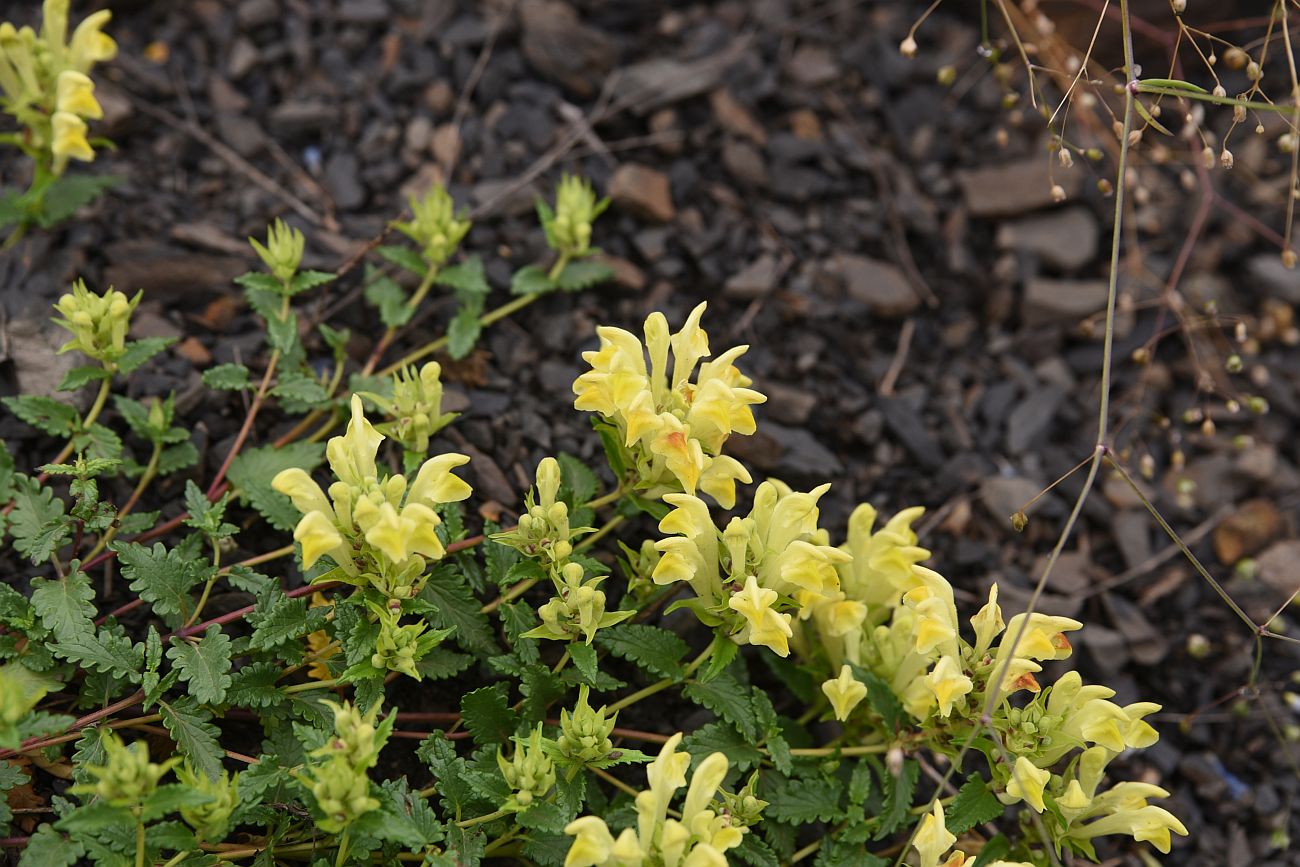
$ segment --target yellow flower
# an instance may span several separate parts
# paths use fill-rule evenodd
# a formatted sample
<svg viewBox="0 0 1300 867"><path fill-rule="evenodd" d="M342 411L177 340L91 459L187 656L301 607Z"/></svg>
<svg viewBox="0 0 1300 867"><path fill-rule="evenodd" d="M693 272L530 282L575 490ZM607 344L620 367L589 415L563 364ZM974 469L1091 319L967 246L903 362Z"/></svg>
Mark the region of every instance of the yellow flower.
<svg viewBox="0 0 1300 867"><path fill-rule="evenodd" d="M609 861L615 845L615 841L604 820L595 816L582 816L565 826L564 833L575 838L565 859L564 867L599 867Z"/></svg>
<svg viewBox="0 0 1300 867"><path fill-rule="evenodd" d="M1039 768L1024 756L1019 756L1016 761L1012 774L1006 786L1006 794L1012 803L1023 800L1037 812L1042 813L1045 808L1043 795L1051 776L1050 772Z"/></svg>
<svg viewBox="0 0 1300 867"><path fill-rule="evenodd" d="M103 117L102 109L94 96L94 84L90 78L83 73L72 70L66 70L58 74L56 96L56 111L69 113L88 119L98 119Z"/></svg>
<svg viewBox="0 0 1300 867"><path fill-rule="evenodd" d="M87 128L85 122L74 114L68 112L58 111L52 117L52 131L53 135L52 150L57 165L62 166L70 159L88 162L94 160L94 152L86 138Z"/></svg>
<svg viewBox="0 0 1300 867"><path fill-rule="evenodd" d="M734 503L735 481L749 482L750 476L737 461L719 455L729 435L754 433L755 425L750 406L767 400L764 396L746 387L750 382L732 364L748 347L736 347L701 365L699 361L710 353L707 336L699 324L705 305L696 306L679 332L671 335L664 315L654 312L644 322L644 344L633 333L614 327L598 327L599 349L582 354L591 369L579 376L573 385L576 409L599 413L615 430L628 455L628 464L638 469L641 489L655 496L677 489L692 493L700 489L729 509Z"/></svg>
<svg viewBox="0 0 1300 867"><path fill-rule="evenodd" d="M914 839L913 844L920 856L920 867L938 867L942 862L943 855L949 850L956 841L956 837L946 829L943 807L936 799L933 812L925 816Z"/></svg>
<svg viewBox="0 0 1300 867"><path fill-rule="evenodd" d="M310 569L322 555L332 553L343 547L343 539L325 513L318 511L306 513L296 527L293 538L301 544L304 568Z"/></svg>
<svg viewBox="0 0 1300 867"><path fill-rule="evenodd" d="M1000 608L997 602L998 588L996 583L990 586L988 600L986 604L970 619L976 633L976 641L973 648L976 656L981 658L991 646L993 639L1002 632L1005 627Z"/></svg>
<svg viewBox="0 0 1300 867"><path fill-rule="evenodd" d="M351 418L344 436L331 438L327 445L326 453L328 462L337 479L353 487L359 487L376 479L376 467L375 458L379 445L384 438L365 417L363 403L359 394L351 397Z"/></svg>
<svg viewBox="0 0 1300 867"><path fill-rule="evenodd" d="M942 656L925 679L926 684L934 695L938 703L940 716L946 718L950 716L954 703L959 699L970 693L973 688L971 678L965 675L959 661L954 656Z"/></svg>
<svg viewBox="0 0 1300 867"><path fill-rule="evenodd" d="M1171 847L1171 831L1185 837L1188 833L1186 827L1170 812L1160 807L1147 804L1136 809L1122 811L1096 820L1070 831L1071 836L1087 839L1107 834L1127 834L1140 842L1149 842L1164 854L1168 854Z"/></svg>
<svg viewBox="0 0 1300 867"><path fill-rule="evenodd" d="M841 667L838 677L824 682L821 687L823 692L831 702L837 720L845 721L853 710L867 694L867 688L853 677L850 666L846 664Z"/></svg>
<svg viewBox="0 0 1300 867"><path fill-rule="evenodd" d="M117 46L114 40L102 31L111 19L111 10L100 10L84 18L73 32L68 49L68 58L74 68L81 72L86 72L97 63L111 60L117 54Z"/></svg>
<svg viewBox="0 0 1300 867"><path fill-rule="evenodd" d="M783 657L789 654L788 639L793 635L790 615L776 612L771 606L777 601L778 595L776 591L759 587L754 575L749 575L743 589L728 599L728 607L746 617L749 643L767 646Z"/></svg>

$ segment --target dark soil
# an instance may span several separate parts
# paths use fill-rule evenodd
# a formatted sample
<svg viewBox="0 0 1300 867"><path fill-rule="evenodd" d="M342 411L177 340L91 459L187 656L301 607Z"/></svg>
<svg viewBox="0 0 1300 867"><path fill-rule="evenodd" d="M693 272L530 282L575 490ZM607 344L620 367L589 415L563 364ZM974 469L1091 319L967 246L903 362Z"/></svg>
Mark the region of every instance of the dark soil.
<svg viewBox="0 0 1300 867"><path fill-rule="evenodd" d="M199 480L211 479L244 417L242 400L202 392L198 373L211 362L263 363L261 336L230 280L255 264L243 239L279 215L308 233L310 267L335 270L404 209L405 192L442 177L478 219L464 247L484 255L500 304L512 270L545 257L530 203L566 170L587 174L603 192L620 170L640 165L595 233L618 271L617 282L583 294L547 298L490 329L470 360L446 365L450 398L465 414L432 448L470 452L476 509L517 508L539 458L562 451L597 460L600 448L569 390L599 322L634 327L655 308L677 323L703 298L714 348L749 343L743 367L769 397L756 435L731 449L755 471L806 487L831 479L822 523L838 535L853 504L868 499L886 514L918 502L928 508L924 539L969 615L997 580L1008 615L1027 598L1083 481L1076 473L1037 502L1021 535L1008 516L1094 450L1112 202L1096 189L1113 160L1054 171L1071 200L1052 205L1042 126L1028 109L1003 110L1002 92L979 59L977 4L946 6L927 23L915 61L896 49L920 3L866 4L772 0L707 4L628 2L558 4L397 0L195 0L184 3L113 2L121 55L104 73L105 131L121 148L102 164L124 182L59 232L33 236L0 263L7 327L5 393L52 388L48 306L77 274L97 288L146 289L138 330L183 340L130 384L134 395L176 392L204 458ZM1271 228L1281 227L1288 160L1262 138L1239 133L1234 174L1195 175L1182 142L1170 166L1153 165L1147 132L1128 230L1111 407L1114 451L1135 472L1149 466L1148 494L1250 617L1264 623L1300 585L1296 423L1300 416L1300 358L1290 305L1300 302L1300 277L1281 268ZM1290 745L1271 729L1293 730L1300 702L1285 697L1297 662L1295 644L1265 641L1257 692L1248 686L1256 638L1174 548L1126 485L1104 472L1050 581L1041 609L1083 619L1073 658L1086 678L1116 687L1121 701L1157 700L1161 743L1116 766L1174 792L1172 808L1191 829L1165 864L1300 864L1285 848L1300 783ZM356 358L366 358L378 320L358 299L359 266L318 297L317 313L354 329ZM1182 330L1160 299L1173 273L1191 318L1213 301L1221 324ZM48 461L48 446L13 418L2 419L0 434L29 465ZM412 347L441 334L453 307L434 298L400 343ZM1183 189L1183 174L1217 193L1188 260L1178 263L1202 193ZM404 695L403 710L448 710L458 699L431 689ZM1224 400L1262 394L1271 411L1229 413ZM161 487L165 516L177 512L181 480ZM664 731L688 720L629 718L624 723ZM257 442L268 442L288 426L269 412ZM943 64L960 70L954 89L934 83ZM1152 68L1166 63L1160 45L1139 44ZM1241 351L1246 369L1226 374L1224 357ZM1159 335L1149 365L1131 358ZM1117 846L1117 863L1139 864L1132 848ZM622 534L631 543L654 530L648 523ZM20 164L8 156L0 168L12 183ZM1245 327L1249 345L1233 344L1235 322ZM1090 145L1083 120L1072 131Z"/></svg>

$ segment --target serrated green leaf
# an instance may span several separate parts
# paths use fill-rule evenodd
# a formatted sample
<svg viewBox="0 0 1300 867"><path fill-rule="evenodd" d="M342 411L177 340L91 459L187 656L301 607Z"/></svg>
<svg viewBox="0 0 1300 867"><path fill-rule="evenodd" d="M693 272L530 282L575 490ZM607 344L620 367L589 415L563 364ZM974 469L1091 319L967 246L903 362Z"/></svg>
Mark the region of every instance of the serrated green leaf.
<svg viewBox="0 0 1300 867"><path fill-rule="evenodd" d="M93 618L98 614L94 604L95 595L88 576L77 568L61 579L32 578L31 583L33 590L31 597L32 607L44 626L59 640L76 636L93 630Z"/></svg>
<svg viewBox="0 0 1300 867"><path fill-rule="evenodd" d="M18 861L18 867L71 867L85 854L81 844L56 831L50 823L42 823L31 836Z"/></svg>
<svg viewBox="0 0 1300 867"><path fill-rule="evenodd" d="M486 279L486 274L481 258L474 256L457 265L447 267L438 272L435 283L452 288L457 299L463 304L481 302L490 292L490 287Z"/></svg>
<svg viewBox="0 0 1300 867"><path fill-rule="evenodd" d="M582 506L594 498L599 488L599 480L596 474L581 460L567 453L560 453L557 458L561 471L562 487L567 489L572 494L572 506Z"/></svg>
<svg viewBox="0 0 1300 867"><path fill-rule="evenodd" d="M122 178L106 175L76 174L65 174L56 179L46 190L41 200L41 211L37 222L44 228L49 228L62 222L73 215L77 210L93 201L108 189L121 182Z"/></svg>
<svg viewBox="0 0 1300 867"><path fill-rule="evenodd" d="M193 443L187 441L164 449L160 458L158 472L160 476L165 476L194 465L198 459L198 452Z"/></svg>
<svg viewBox="0 0 1300 867"><path fill-rule="evenodd" d="M132 373L176 341L175 338L145 338L127 343L123 354L118 358L116 363L119 371L124 374Z"/></svg>
<svg viewBox="0 0 1300 867"><path fill-rule="evenodd" d="M196 643L174 637L172 646L166 654L180 672L181 679L186 682L189 692L199 702L205 704L218 704L223 701L232 682L229 672L232 666L231 657L231 639L221 631L220 626L214 625L208 627L202 639Z"/></svg>
<svg viewBox="0 0 1300 867"><path fill-rule="evenodd" d="M428 266L424 259L413 249L397 245L384 245L376 248L375 252L383 258L411 272L423 277L427 272Z"/></svg>
<svg viewBox="0 0 1300 867"><path fill-rule="evenodd" d="M160 702L159 706L163 724L181 752L193 767L212 779L216 779L221 771L224 752L218 741L220 732L210 721L212 717L211 713L197 705L192 698L185 696L171 703Z"/></svg>
<svg viewBox="0 0 1300 867"><path fill-rule="evenodd" d="M728 758L729 764L743 773L763 761L764 753L727 723L714 722L701 727L690 734L683 741L683 748L691 754L696 761L714 752L721 752Z"/></svg>
<svg viewBox="0 0 1300 867"><path fill-rule="evenodd" d="M296 274L290 282L289 295L295 295L335 280L336 274L312 270L304 270Z"/></svg>
<svg viewBox="0 0 1300 867"><path fill-rule="evenodd" d="M65 636L52 648L57 655L74 662L87 669L110 674L136 684L140 683L144 666L144 646L139 643L133 644L128 637L101 629L98 633L87 631L81 634Z"/></svg>
<svg viewBox="0 0 1300 867"><path fill-rule="evenodd" d="M315 377L299 371L287 371L280 376L276 385L272 388L270 393L282 402L287 412L300 413L321 407L329 402L329 396L324 385Z"/></svg>
<svg viewBox="0 0 1300 867"><path fill-rule="evenodd" d="M137 543L115 542L109 546L117 552L123 575L134 592L151 605L153 611L173 623L185 619L193 611L194 601L190 592L197 584L206 581L211 571L210 564L184 555L179 549L167 549L160 543L155 543L152 548Z"/></svg>
<svg viewBox="0 0 1300 867"><path fill-rule="evenodd" d="M316 443L294 442L279 448L268 446L245 450L232 462L228 475L232 484L240 490L242 499L264 516L273 528L287 532L293 530L301 516L288 497L271 488L272 479L282 470L296 466L310 473L321 463L325 446Z"/></svg>
<svg viewBox="0 0 1300 867"><path fill-rule="evenodd" d="M277 683L284 672L283 666L272 663L262 662L247 664L232 674L230 686L226 694L226 701L231 705L259 709L276 706L284 702L286 697Z"/></svg>
<svg viewBox="0 0 1300 867"><path fill-rule="evenodd" d="M75 408L67 404L48 397L33 395L23 395L3 398L2 402L16 416L26 423L52 436L67 438L76 430L80 415Z"/></svg>
<svg viewBox="0 0 1300 867"><path fill-rule="evenodd" d="M576 292L606 281L613 277L613 270L607 265L602 262L589 259L568 262L555 281L561 290L568 292Z"/></svg>
<svg viewBox="0 0 1300 867"><path fill-rule="evenodd" d="M259 598L254 609L248 616L248 621L254 628L249 647L254 650L267 650L321 628L324 623L325 609L309 609L307 599L303 597L291 598L276 588L269 588L266 594Z"/></svg>
<svg viewBox="0 0 1300 867"><path fill-rule="evenodd" d="M483 327L480 321L481 305L468 305L459 309L447 328L448 352L451 357L458 360L464 358L471 352L481 333Z"/></svg>
<svg viewBox="0 0 1300 867"><path fill-rule="evenodd" d="M914 760L905 760L897 777L890 774L883 765L877 764L876 768L885 796L879 826L873 839L878 840L884 839L906 823L910 816L910 810L919 774L919 764Z"/></svg>
<svg viewBox="0 0 1300 867"><path fill-rule="evenodd" d="M482 655L492 654L498 651L487 616L480 611L480 604L457 571L446 564L435 568L420 595L420 599L434 607L428 616L433 625L440 628L455 628L454 640L467 650Z"/></svg>
<svg viewBox="0 0 1300 867"><path fill-rule="evenodd" d="M466 729L470 731L476 743L485 746L504 743L513 733L518 723L518 715L512 710L506 697L506 684L496 684L467 693L461 700L461 718Z"/></svg>
<svg viewBox="0 0 1300 867"><path fill-rule="evenodd" d="M233 391L247 389L252 387L249 369L242 364L226 363L210 367L202 373L202 382L208 388Z"/></svg>
<svg viewBox="0 0 1300 867"><path fill-rule="evenodd" d="M475 661L472 656L437 646L416 663L416 668L422 676L431 680L437 680L452 677L460 673L470 666Z"/></svg>
<svg viewBox="0 0 1300 867"><path fill-rule="evenodd" d="M734 857L752 867L780 867L780 860L775 852L765 843L753 833L748 833L742 840L740 845L728 851L728 857Z"/></svg>
<svg viewBox="0 0 1300 867"><path fill-rule="evenodd" d="M798 825L819 821L832 822L843 817L843 809L840 803L843 792L842 783L835 777L812 779L778 780L775 788L762 796L770 802L763 814L768 817Z"/></svg>
<svg viewBox="0 0 1300 867"><path fill-rule="evenodd" d="M90 383L110 378L111 374L102 367L94 366L80 366L72 369L67 372L57 387L57 391L75 391Z"/></svg>
<svg viewBox="0 0 1300 867"><path fill-rule="evenodd" d="M659 627L634 624L620 624L600 631L596 635L596 643L613 654L634 663L653 674L672 679L680 679L684 672L684 660L691 649L680 637Z"/></svg>
<svg viewBox="0 0 1300 867"><path fill-rule="evenodd" d="M558 285L548 277L546 270L536 265L528 265L516 271L512 277L510 291L514 295L525 295L542 294L554 290Z"/></svg>
<svg viewBox="0 0 1300 867"><path fill-rule="evenodd" d="M682 691L683 696L713 712L717 717L730 723L747 738L754 739L758 737L758 724L750 696L742 685L732 676L725 673L706 683L696 681L687 684Z"/></svg>
<svg viewBox="0 0 1300 867"><path fill-rule="evenodd" d="M69 537L71 528L64 514L64 502L55 497L53 490L24 475L14 475L14 506L9 516L9 528L14 548L35 564L47 562Z"/></svg>
<svg viewBox="0 0 1300 867"><path fill-rule="evenodd" d="M886 682L869 670L855 665L851 667L856 678L867 686L867 695L868 703L875 712L881 716L890 731L898 731L905 720L905 711L900 701Z"/></svg>
<svg viewBox="0 0 1300 867"><path fill-rule="evenodd" d="M599 665L597 653L593 647L582 643L574 643L569 646L569 654L577 669L589 683L597 678L599 674Z"/></svg>
<svg viewBox="0 0 1300 867"><path fill-rule="evenodd" d="M414 312L408 303L407 294L397 282L381 273L367 284L364 290L365 300L377 308L382 322L387 328L399 328L409 321Z"/></svg>
<svg viewBox="0 0 1300 867"><path fill-rule="evenodd" d="M995 819L1003 814L1005 808L998 799L988 788L982 776L975 774L962 785L957 795L945 811L945 824L950 832L959 836L977 825Z"/></svg>

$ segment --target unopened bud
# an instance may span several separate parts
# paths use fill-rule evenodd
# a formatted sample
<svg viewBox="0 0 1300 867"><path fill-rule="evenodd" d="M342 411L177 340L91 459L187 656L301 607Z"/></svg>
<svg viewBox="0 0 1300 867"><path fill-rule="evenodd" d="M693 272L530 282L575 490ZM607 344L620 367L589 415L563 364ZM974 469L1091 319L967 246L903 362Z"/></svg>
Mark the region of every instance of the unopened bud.
<svg viewBox="0 0 1300 867"><path fill-rule="evenodd" d="M915 56L918 46L914 38L909 35L899 44L899 51L904 57L911 58Z"/></svg>
<svg viewBox="0 0 1300 867"><path fill-rule="evenodd" d="M1220 163L1224 169L1229 169L1233 168L1234 162L1234 158L1232 152L1225 147L1221 152L1219 157Z"/></svg>

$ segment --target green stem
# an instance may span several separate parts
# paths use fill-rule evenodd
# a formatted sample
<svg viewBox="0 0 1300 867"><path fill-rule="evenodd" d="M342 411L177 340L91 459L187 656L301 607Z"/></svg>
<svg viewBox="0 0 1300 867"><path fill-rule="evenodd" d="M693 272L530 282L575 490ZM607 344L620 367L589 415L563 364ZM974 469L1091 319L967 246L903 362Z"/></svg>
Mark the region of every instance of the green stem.
<svg viewBox="0 0 1300 867"><path fill-rule="evenodd" d="M607 713L612 714L660 692L690 677L712 654L715 644L711 642L684 670L681 678L665 678L639 690L608 706Z"/></svg>
<svg viewBox="0 0 1300 867"><path fill-rule="evenodd" d="M1214 94L1152 84L1138 80L1136 87L1138 93L1183 98L1227 106L1240 106L1249 110L1276 113L1285 113L1293 111L1293 107L1277 105L1226 96L1218 96Z"/></svg>
<svg viewBox="0 0 1300 867"><path fill-rule="evenodd" d="M518 297L480 316L478 320L480 327L486 327L507 316L535 302L541 295L531 294ZM440 350L447 345L449 338L445 335L408 354L379 372L379 376L388 376L393 372Z"/></svg>
<svg viewBox="0 0 1300 867"><path fill-rule="evenodd" d="M509 815L509 811L505 810L498 810L492 813L466 820L460 821L456 823L457 827L462 828L466 828L481 824L487 823Z"/></svg>
<svg viewBox="0 0 1300 867"><path fill-rule="evenodd" d="M338 685L338 679L330 679L326 680L309 682L291 685L284 688L282 692L286 694L292 694L320 689L327 689L332 688Z"/></svg>
<svg viewBox="0 0 1300 867"><path fill-rule="evenodd" d="M136 817L136 842L135 867L145 867L146 859L146 846L145 825L142 818L141 813L137 812Z"/></svg>
<svg viewBox="0 0 1300 867"><path fill-rule="evenodd" d="M844 756L849 757L886 753L891 745L882 743L843 747L807 748L790 749L791 756L814 757Z"/></svg>
<svg viewBox="0 0 1300 867"><path fill-rule="evenodd" d="M557 280L571 259L568 253L562 253L547 274L547 279L553 282Z"/></svg>
<svg viewBox="0 0 1300 867"><path fill-rule="evenodd" d="M213 551L213 561L214 571L205 584L199 600L194 611L186 621L183 627L188 627L197 622L208 600L214 585L223 573L219 568L221 555L220 546L215 539L211 539Z"/></svg>
<svg viewBox="0 0 1300 867"><path fill-rule="evenodd" d="M79 427L82 432L88 429L96 420L106 404L110 392L111 382L111 377L100 381L100 387L95 400L88 412L80 421ZM51 463L58 464L64 463L73 452L76 447L71 439Z"/></svg>
<svg viewBox="0 0 1300 867"><path fill-rule="evenodd" d="M338 848L335 860L335 867L341 867L345 864L348 850L350 830L349 828L345 828L338 842Z"/></svg>
<svg viewBox="0 0 1300 867"><path fill-rule="evenodd" d="M372 352L362 371L363 376L370 375L396 336L399 330L399 326L389 326L384 333ZM430 266L413 294L407 301L405 306L412 314L427 295L434 284L439 271L438 267Z"/></svg>
<svg viewBox="0 0 1300 867"><path fill-rule="evenodd" d="M156 476L160 462L162 451L162 445L160 441L154 445L151 458L127 502L115 517L113 523L101 537L92 550L82 559L83 563L88 562L101 553L116 536L120 530L121 520L130 514L148 486Z"/></svg>

